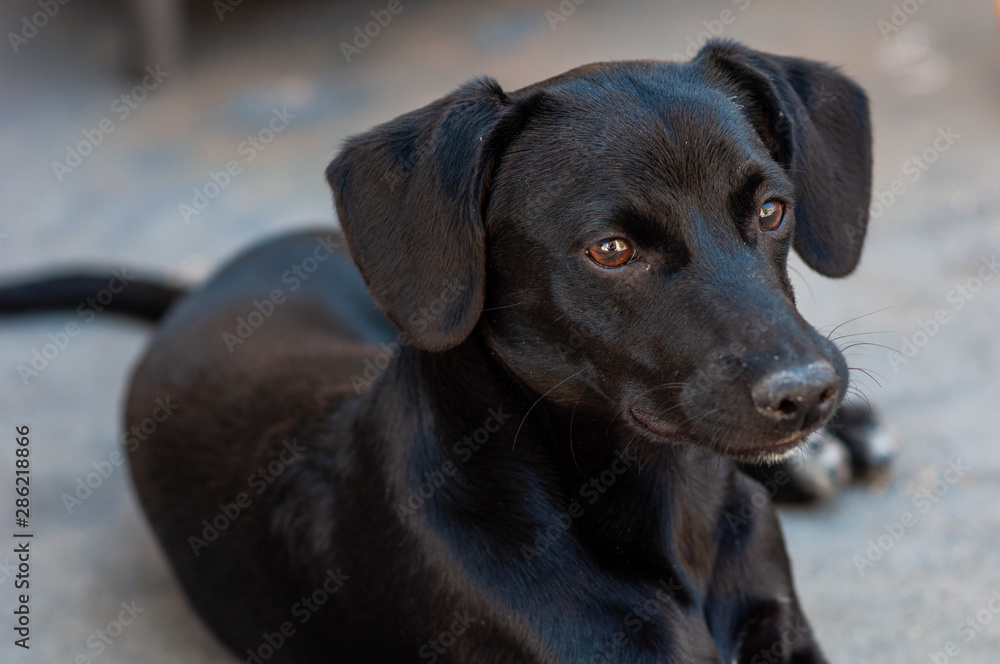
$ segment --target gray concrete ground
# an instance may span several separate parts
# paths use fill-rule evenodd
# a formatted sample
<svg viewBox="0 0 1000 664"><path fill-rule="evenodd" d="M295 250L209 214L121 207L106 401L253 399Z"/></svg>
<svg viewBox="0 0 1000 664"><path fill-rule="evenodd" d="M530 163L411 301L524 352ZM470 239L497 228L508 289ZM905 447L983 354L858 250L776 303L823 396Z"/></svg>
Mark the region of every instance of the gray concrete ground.
<svg viewBox="0 0 1000 664"><path fill-rule="evenodd" d="M855 486L823 506L782 512L801 597L833 662L1000 663L1000 568L1000 389L1000 279L994 278L1000 237L1000 35L992 5L984 0L844 0L840 2L757 0L591 2L521 2L410 2L347 64L341 48L385 1L236 3L221 21L206 1L189 22L186 67L146 78L147 91L119 74L127 29L110 4L69 2L33 33L22 21L40 11L40 1L11 0L0 9L0 279L42 268L82 263L139 266L188 279L199 278L226 256L263 235L334 216L321 171L344 136L432 100L472 76L489 73L510 89L593 60L676 57L713 30L759 48L834 62L870 90L876 133L875 217L861 268L846 281L825 281L797 263L801 304L811 322L827 328L864 314L841 331L909 353L903 362L877 345L850 349L851 363L876 375L855 374L857 384L893 424L904 447L890 476L874 486ZM114 464L123 385L149 334L141 325L68 313L0 321L0 660L7 662L197 663L231 661L186 606L136 506L127 476ZM13 469L15 425L31 430L31 650L14 647ZM293 118L261 151L240 146L284 107ZM18 372L73 322L80 330L33 375ZM100 468L108 474L81 504L66 506L63 496ZM207 190L216 195L200 213L185 220L180 207ZM209 183L232 160L241 169L221 191ZM77 162L66 150L83 142L94 142ZM121 603L142 609L132 621Z"/></svg>

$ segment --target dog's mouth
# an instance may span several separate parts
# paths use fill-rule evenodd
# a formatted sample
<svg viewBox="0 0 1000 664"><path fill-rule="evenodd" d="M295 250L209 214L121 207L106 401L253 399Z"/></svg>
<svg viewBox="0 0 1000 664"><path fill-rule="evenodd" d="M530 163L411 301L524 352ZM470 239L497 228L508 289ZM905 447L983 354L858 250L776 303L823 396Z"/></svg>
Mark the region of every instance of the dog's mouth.
<svg viewBox="0 0 1000 664"><path fill-rule="evenodd" d="M716 449L710 445L718 454L736 461L750 463L775 463L785 459L799 451L808 437L812 433L811 429L796 432L779 440L752 447L727 447L723 449ZM643 429L665 443L674 444L691 441L691 436L685 436L680 425L666 420L641 409L629 407L628 411L633 420Z"/></svg>
<svg viewBox="0 0 1000 664"><path fill-rule="evenodd" d="M631 416L639 425L647 430L655 436L669 442L677 442L681 434L681 429L679 425L670 422L644 411L631 407L628 410Z"/></svg>
<svg viewBox="0 0 1000 664"><path fill-rule="evenodd" d="M754 448L744 449L734 449L728 450L722 454L736 461L757 464L774 464L789 458L801 449L812 431L807 432L798 432L792 436L774 443Z"/></svg>

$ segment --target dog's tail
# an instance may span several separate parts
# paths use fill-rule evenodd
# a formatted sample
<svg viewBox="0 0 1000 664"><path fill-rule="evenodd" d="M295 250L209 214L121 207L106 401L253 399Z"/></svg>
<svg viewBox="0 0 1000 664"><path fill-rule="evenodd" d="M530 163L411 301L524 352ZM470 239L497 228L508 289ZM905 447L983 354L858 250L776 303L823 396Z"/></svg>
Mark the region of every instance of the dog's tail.
<svg viewBox="0 0 1000 664"><path fill-rule="evenodd" d="M174 302L188 292L188 288L160 279L134 277L126 269L105 271L91 270L42 276L37 278L22 280L13 284L0 286L0 315L47 311L69 310L117 313L150 322L158 322Z"/></svg>

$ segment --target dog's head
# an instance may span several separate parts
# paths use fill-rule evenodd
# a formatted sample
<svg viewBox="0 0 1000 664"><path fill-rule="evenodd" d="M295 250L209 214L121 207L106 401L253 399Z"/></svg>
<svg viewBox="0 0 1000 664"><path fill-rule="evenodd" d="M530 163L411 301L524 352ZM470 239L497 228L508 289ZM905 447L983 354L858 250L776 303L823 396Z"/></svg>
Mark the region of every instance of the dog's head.
<svg viewBox="0 0 1000 664"><path fill-rule="evenodd" d="M444 98L350 140L327 172L350 251L378 304L416 346L441 352L479 334L510 372L553 403L583 402L652 441L695 442L739 459L776 458L795 449L804 436L829 420L847 388L847 368L838 350L797 314L785 263L792 246L809 266L829 277L849 274L858 262L866 226L871 174L871 141L866 98L860 88L834 70L812 61L766 55L731 43L711 43L689 63L629 62L590 65L507 95L491 80L473 81Z"/></svg>

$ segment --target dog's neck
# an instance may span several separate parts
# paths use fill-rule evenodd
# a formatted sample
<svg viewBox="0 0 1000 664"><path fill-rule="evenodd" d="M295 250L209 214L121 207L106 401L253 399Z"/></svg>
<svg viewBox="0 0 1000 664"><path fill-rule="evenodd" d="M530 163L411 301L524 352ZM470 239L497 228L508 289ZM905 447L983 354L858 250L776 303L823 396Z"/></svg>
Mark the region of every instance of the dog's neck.
<svg viewBox="0 0 1000 664"><path fill-rule="evenodd" d="M569 523L568 531L597 556L629 556L635 572L646 566L653 575L666 565L702 577L708 573L703 548L696 557L694 543L677 543L673 532L682 525L699 539L698 546L712 547L713 534L698 530L699 512L713 506L690 501L691 491L713 486L704 475L724 476L729 465L711 453L694 448L636 445L611 418L555 407L512 375L479 337L475 335L458 347L434 354L407 347L375 391L400 390L397 395L377 394L377 401L416 404L407 409L412 444L402 451L410 479L444 486L433 498L448 511L450 522L488 513L495 526L504 522ZM686 580L685 585L701 586L700 578ZM682 492L688 500L676 498Z"/></svg>

